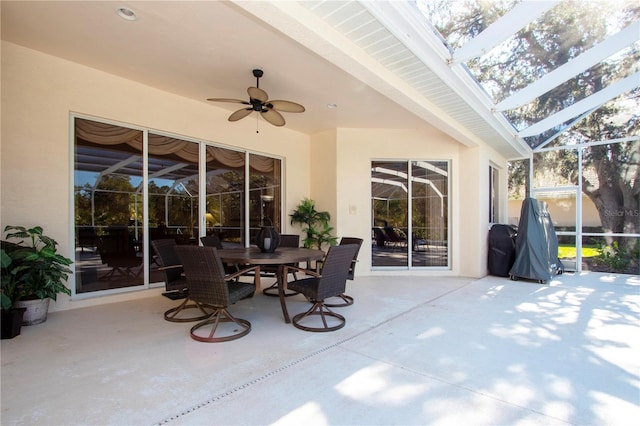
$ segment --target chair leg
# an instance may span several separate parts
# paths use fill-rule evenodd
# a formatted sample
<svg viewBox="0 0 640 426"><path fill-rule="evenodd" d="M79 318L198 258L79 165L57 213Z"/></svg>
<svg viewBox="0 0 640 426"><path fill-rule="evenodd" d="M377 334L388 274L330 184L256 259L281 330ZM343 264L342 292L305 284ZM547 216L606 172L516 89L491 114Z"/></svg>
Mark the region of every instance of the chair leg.
<svg viewBox="0 0 640 426"><path fill-rule="evenodd" d="M305 331L316 332L325 332L334 331L344 327L346 321L344 317L332 311L321 301L315 301L310 309L303 313L295 315L292 319L292 322L295 327ZM302 325L301 321L310 316L320 316L324 327L311 327ZM340 322L334 326L328 326L327 320L327 316L335 318Z"/></svg>
<svg viewBox="0 0 640 426"><path fill-rule="evenodd" d="M233 317L227 310L226 308L217 308L206 320L199 323L192 327L190 331L190 334L193 339L202 342L223 342L237 339L246 335L251 331L251 323L246 320ZM231 322L237 324L240 328L239 332L227 336L219 337L214 337L214 335L220 322ZM195 330L211 324L212 328L207 338L196 334L195 335Z"/></svg>
<svg viewBox="0 0 640 426"><path fill-rule="evenodd" d="M206 310L203 305L190 299L187 297L181 304L176 307L170 309L164 312L164 319L171 322L188 322L199 321L207 319L212 314ZM202 313L202 315L197 316L177 317L178 314L184 310L198 308Z"/></svg>
<svg viewBox="0 0 640 426"><path fill-rule="evenodd" d="M350 296L347 295L343 293L343 294L336 296L340 298L345 302L327 303L325 301L324 305L328 307L344 307L352 305L354 303L354 299Z"/></svg>

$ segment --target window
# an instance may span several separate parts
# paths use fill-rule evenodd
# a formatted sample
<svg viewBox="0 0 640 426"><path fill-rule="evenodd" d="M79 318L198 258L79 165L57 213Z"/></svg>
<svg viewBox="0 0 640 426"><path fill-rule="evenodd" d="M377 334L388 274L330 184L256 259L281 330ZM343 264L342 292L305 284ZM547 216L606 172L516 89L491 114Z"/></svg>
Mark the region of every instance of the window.
<svg viewBox="0 0 640 426"><path fill-rule="evenodd" d="M490 184L489 193L490 198L489 201L489 222L493 224L494 223L500 223L499 212L499 203L501 195L500 191L499 178L499 171L496 167L489 165L489 186Z"/></svg>

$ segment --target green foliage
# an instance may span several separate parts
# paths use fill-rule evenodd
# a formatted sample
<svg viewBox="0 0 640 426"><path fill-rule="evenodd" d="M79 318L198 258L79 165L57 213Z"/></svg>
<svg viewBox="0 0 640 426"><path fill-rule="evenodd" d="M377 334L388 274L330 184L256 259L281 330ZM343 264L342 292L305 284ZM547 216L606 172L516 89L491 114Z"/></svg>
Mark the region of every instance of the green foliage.
<svg viewBox="0 0 640 426"><path fill-rule="evenodd" d="M9 303L8 299L14 298L10 304L19 299L36 299L51 298L55 301L58 293L64 293L70 295L70 289L64 283L72 271L67 267L72 264L71 260L57 253L57 241L43 234L43 228L38 226L28 229L21 226L5 226L6 240L15 239L21 240L10 250L3 250L3 256L2 260L3 272L2 290L3 296L3 307ZM23 240L30 240L31 246L22 246ZM5 283L5 272L8 278ZM13 286L12 296L10 286Z"/></svg>
<svg viewBox="0 0 640 426"><path fill-rule="evenodd" d="M2 241L2 247L0 250L0 277L1 283L0 304L2 309L7 310L11 308L16 301L20 299L21 295L20 277L28 267L14 261L10 253L18 247L16 245Z"/></svg>
<svg viewBox="0 0 640 426"><path fill-rule="evenodd" d="M327 211L317 211L315 207L315 201L305 197L290 216L291 220L291 224L299 224L303 225L303 230L306 234L306 238L303 241L304 247L309 248L315 246L320 250L323 244L337 245L337 237L332 236L333 228L329 225L330 215Z"/></svg>
<svg viewBox="0 0 640 426"><path fill-rule="evenodd" d="M617 241L615 241L610 245L599 246L600 253L594 257L594 263L600 266L604 266L608 268L613 272L624 272L628 270L632 263L633 259L637 258L637 254L634 254L625 249L620 247Z"/></svg>

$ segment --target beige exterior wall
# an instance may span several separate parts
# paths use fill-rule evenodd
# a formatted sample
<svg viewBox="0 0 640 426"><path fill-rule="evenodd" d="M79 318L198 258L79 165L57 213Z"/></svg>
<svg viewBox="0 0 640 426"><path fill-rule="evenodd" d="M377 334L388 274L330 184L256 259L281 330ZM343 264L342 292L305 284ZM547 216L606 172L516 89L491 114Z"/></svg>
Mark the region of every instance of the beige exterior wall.
<svg viewBox="0 0 640 426"><path fill-rule="evenodd" d="M547 202L551 218L555 226L576 226L576 206L575 199L559 198L537 197L541 200ZM582 196L582 223L583 227L597 227L601 226L601 221L595 205L584 193ZM510 224L518 225L522 203L522 200L509 200L508 204L509 208L508 218Z"/></svg>
<svg viewBox="0 0 640 426"><path fill-rule="evenodd" d="M143 127L259 153L283 157L285 166L284 232L301 232L289 224L288 216L304 196L313 198L320 209L330 211L337 236L357 236L366 240L360 255L358 274L371 274L370 247L370 162L374 159L426 159L451 161L450 223L451 227L452 270L447 272L411 272L426 275L454 274L479 277L486 274L486 241L489 161L501 165L506 161L484 147L466 148L438 130L350 129L335 129L310 136L260 122L260 132L256 134L256 122L250 119L230 124L226 119L231 112L204 101L208 94L202 93L202 102L184 98L96 70L3 41L2 50L1 194L1 225L42 225L46 233L60 242L60 251L70 257L73 249L71 216L73 159L70 137L70 117L72 113ZM53 311L140 297L141 292L83 300L71 300L63 294L52 306Z"/></svg>
<svg viewBox="0 0 640 426"><path fill-rule="evenodd" d="M469 148L460 144L447 135L435 129L422 130L374 129L338 129L337 135L337 206L335 227L338 235L361 237L370 244L364 244L359 257L358 271L363 274L371 270L371 237L370 181L363 176L370 176L371 160L397 159L401 160L418 159L450 161L450 173L451 195L450 203L451 251L451 272L413 270L412 274L433 275L451 274L478 277L486 275L489 185L488 178L489 161L501 165L506 170L506 160L486 148Z"/></svg>
<svg viewBox="0 0 640 426"><path fill-rule="evenodd" d="M313 199L316 203L316 209L320 211L326 211L330 212L332 218L331 223L334 229L338 214L336 193L338 185L337 175L336 130L328 130L311 136L311 148L310 169L311 191L306 196Z"/></svg>
<svg viewBox="0 0 640 426"><path fill-rule="evenodd" d="M285 211L293 210L300 198L309 194L310 186L309 175L310 141L307 135L262 123L257 135L255 119L231 124L226 120L230 112L203 101L199 102L177 96L96 70L8 43L2 42L2 72L1 219L2 228L7 225L43 226L45 232L59 242L60 252L72 258L71 223L72 183L72 147L69 130L70 114L74 112L96 117L168 132L257 152L284 157L287 177L296 176L286 180ZM135 296L131 294L71 302L66 295L60 295L57 303L52 303L51 310L67 309Z"/></svg>

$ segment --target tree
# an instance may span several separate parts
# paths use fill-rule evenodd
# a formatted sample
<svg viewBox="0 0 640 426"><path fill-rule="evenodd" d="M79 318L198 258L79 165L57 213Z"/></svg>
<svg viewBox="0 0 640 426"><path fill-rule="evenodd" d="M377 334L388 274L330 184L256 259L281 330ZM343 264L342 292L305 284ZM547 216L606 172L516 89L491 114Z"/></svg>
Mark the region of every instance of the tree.
<svg viewBox="0 0 640 426"><path fill-rule="evenodd" d="M488 55L470 61L466 64L483 86L498 102L578 56L606 38L611 27L623 28L640 18L640 5L636 2L567 2L561 3ZM636 141L589 146L583 150L583 170L593 171L582 176L583 192L592 200L599 213L604 232L625 233L638 233L638 212L640 205L640 143ZM542 95L528 104L504 113L517 128L521 129L563 109L640 69L640 50L637 43L620 53L611 57ZM639 134L640 89L636 88L632 92L604 105L557 138L552 145L558 146L615 139ZM449 16L451 7L443 3L433 7L447 12L430 11L438 16L433 22L454 50L479 33L512 7L513 1L479 2L464 2L459 14ZM559 151L545 157L544 166L550 174L565 176L574 184L578 184L578 160L576 154L569 151ZM528 170L524 162L513 164L510 176L510 187L523 184L528 178ZM620 247L630 253L637 249L638 239L624 238L616 242ZM533 148L561 129L552 129L538 137L526 140ZM620 118L627 108L629 112L624 119Z"/></svg>

